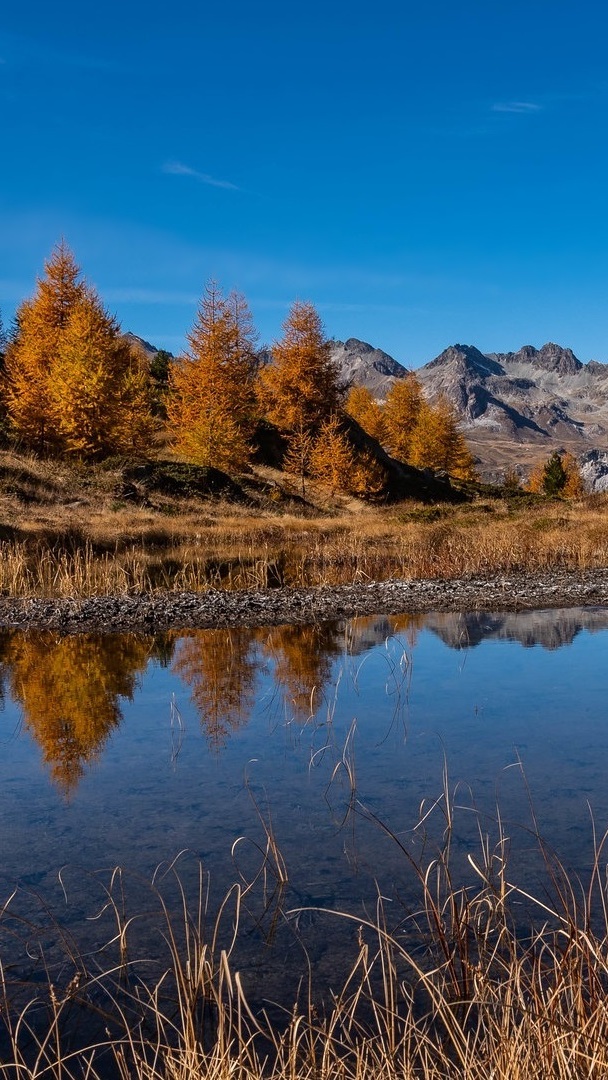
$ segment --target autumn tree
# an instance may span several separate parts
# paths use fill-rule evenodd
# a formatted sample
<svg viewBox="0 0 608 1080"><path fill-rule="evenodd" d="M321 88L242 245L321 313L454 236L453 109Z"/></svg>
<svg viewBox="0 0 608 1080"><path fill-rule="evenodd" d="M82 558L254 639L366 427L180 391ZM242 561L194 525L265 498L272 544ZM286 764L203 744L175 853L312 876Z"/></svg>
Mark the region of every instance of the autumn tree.
<svg viewBox="0 0 608 1080"><path fill-rule="evenodd" d="M56 441L50 398L52 371L62 333L65 329L75 306L84 296L85 286L79 279L79 269L68 246L62 241L55 249L45 265L45 276L38 280L34 297L24 302L17 311L15 339L8 346L5 365L5 399L10 420L14 431L26 445L39 451L52 449Z"/></svg>
<svg viewBox="0 0 608 1080"><path fill-rule="evenodd" d="M526 490L550 496L559 495L566 498L580 498L584 493L584 484L577 461L572 454L554 451L545 462L537 465L533 470L526 485Z"/></svg>
<svg viewBox="0 0 608 1080"><path fill-rule="evenodd" d="M414 373L410 372L405 376L394 382L387 395L383 411L384 444L392 456L403 462L410 462L412 453L412 440L424 399L421 385Z"/></svg>
<svg viewBox="0 0 608 1080"><path fill-rule="evenodd" d="M176 450L190 461L203 466L212 466L229 471L245 467L251 452L250 444L255 414L255 381L258 365L255 333L250 313L244 298L235 293L224 299L215 283L210 283L206 288L198 310L196 321L188 337L189 350L185 356L171 366L167 404L168 430Z"/></svg>
<svg viewBox="0 0 608 1080"><path fill-rule="evenodd" d="M386 469L370 449L361 449L356 455L355 463L350 482L350 490L352 494L367 500L376 500L385 495L389 479Z"/></svg>
<svg viewBox="0 0 608 1080"><path fill-rule="evenodd" d="M262 410L267 419L288 435L300 432L316 432L320 424L336 410L343 396L339 381L339 367L331 358L331 347L325 336L320 318L312 304L297 301L293 306L283 326L283 338L273 346L271 353L272 359L260 372L258 391Z"/></svg>
<svg viewBox="0 0 608 1080"><path fill-rule="evenodd" d="M356 455L345 431L343 421L334 413L321 423L310 453L310 474L325 483L331 488L332 493L338 491L351 492L356 459Z"/></svg>
<svg viewBox="0 0 608 1080"><path fill-rule="evenodd" d="M285 706L297 720L304 721L315 712L321 702L326 685L331 677L333 659L340 653L339 635L336 625L332 623L323 623L312 626L291 625L278 627L260 633L264 651L273 661L273 672L275 682L284 695Z"/></svg>
<svg viewBox="0 0 608 1080"><path fill-rule="evenodd" d="M25 444L37 450L97 457L110 453L143 449L150 443L150 404L147 375L135 359L114 318L107 313L95 291L80 279L80 272L70 251L62 241L45 266L45 277L38 280L35 296L18 309L16 334L7 351L5 381L5 397L12 428Z"/></svg>
<svg viewBox="0 0 608 1080"><path fill-rule="evenodd" d="M566 474L566 481L562 493L565 498L577 499L583 496L585 492L585 486L577 460L572 454L567 452L562 455L562 465Z"/></svg>
<svg viewBox="0 0 608 1080"><path fill-rule="evenodd" d="M63 452L90 458L99 458L111 453L141 451L148 448L151 434L151 396L148 376L144 366L123 336L115 319L106 311L95 291L87 287L75 303L59 338L49 380L49 414L52 418L55 439Z"/></svg>
<svg viewBox="0 0 608 1080"><path fill-rule="evenodd" d="M366 386L353 386L348 393L345 404L345 411L371 436L381 443L385 442L385 422L383 409Z"/></svg>
<svg viewBox="0 0 608 1080"><path fill-rule="evenodd" d="M311 457L315 443L315 438L311 431L306 428L302 419L298 428L290 433L283 461L283 468L285 472L297 476L301 495L304 499L306 493L306 480L310 467Z"/></svg>
<svg viewBox="0 0 608 1080"><path fill-rule="evenodd" d="M544 469L544 464L538 463L532 470L524 486L524 490L528 492L538 494L542 493L542 485Z"/></svg>
<svg viewBox="0 0 608 1080"><path fill-rule="evenodd" d="M349 431L344 414L334 413L321 424L316 438L312 441L308 462L310 474L330 487L332 493L341 492L365 499L374 500L385 494L388 481L387 471L371 449L356 447L349 436Z"/></svg>
<svg viewBox="0 0 608 1080"><path fill-rule="evenodd" d="M429 468L435 471L444 471L455 478L464 480L475 479L474 460L459 429L454 409L446 398L441 398L432 405L425 401L421 403L416 424L411 439L409 463L418 468Z"/></svg>

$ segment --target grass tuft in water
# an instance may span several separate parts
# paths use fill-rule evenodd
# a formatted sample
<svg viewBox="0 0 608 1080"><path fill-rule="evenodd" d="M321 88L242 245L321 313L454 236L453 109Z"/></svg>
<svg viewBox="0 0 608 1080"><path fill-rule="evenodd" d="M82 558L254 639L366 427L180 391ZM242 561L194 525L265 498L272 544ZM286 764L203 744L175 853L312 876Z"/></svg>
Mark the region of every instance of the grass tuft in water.
<svg viewBox="0 0 608 1080"><path fill-rule="evenodd" d="M263 1002L263 988L251 1006L237 964L239 938L246 931L248 898L253 882L235 883L210 917L209 884L200 866L191 897L183 883L180 860L157 871L151 890L162 918L158 939L165 951L154 959L136 946L145 910L128 915L124 874L115 870L106 887L100 912L113 928L105 945L82 954L65 934L63 956L33 994L2 971L2 1077L105 1078L169 1080L240 1077L255 1080L317 1080L336 1076L348 1080L449 1080L580 1078L600 1080L608 1071L608 889L604 873L606 837L594 838L594 860L586 883L571 877L531 827L545 879L537 895L511 878L510 841L499 814L488 829L476 813L477 844L464 863L455 855L457 806L446 780L443 793L422 813L409 839L391 837L403 852L404 872L415 880L415 902L395 917L398 902L377 897L374 914L366 919L348 912L325 912L324 919L350 920L354 931L350 970L339 987L315 986L315 972L303 965L301 997L281 1014ZM4 906L0 929L27 937L30 954L38 948L34 925L15 914L15 896ZM261 874L284 886L286 871L267 826L267 849L260 848ZM292 924L303 912L284 910L279 889L272 917Z"/></svg>

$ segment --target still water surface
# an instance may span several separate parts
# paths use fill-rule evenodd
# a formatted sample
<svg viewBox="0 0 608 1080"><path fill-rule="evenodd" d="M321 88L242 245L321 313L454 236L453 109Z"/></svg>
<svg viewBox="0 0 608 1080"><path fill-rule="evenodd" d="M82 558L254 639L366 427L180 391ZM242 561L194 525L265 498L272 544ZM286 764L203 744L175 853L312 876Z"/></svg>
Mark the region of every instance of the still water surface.
<svg viewBox="0 0 608 1080"><path fill-rule="evenodd" d="M442 794L445 762L458 810L457 841L463 855L474 849L477 821L492 833L497 798L526 876L533 879L539 854L531 838L530 790L540 829L571 869L584 875L592 859L590 807L600 833L608 823L608 737L606 681L608 609L579 609L536 613L377 617L304 627L176 632L155 638L136 635L86 635L64 638L52 633L3 633L0 638L0 676L3 694L0 716L0 901L19 883L22 897L34 890L75 933L98 908L112 867L122 865L141 884L182 851L183 878L196 880L196 859L210 872L212 899L221 897L234 880L252 881L263 863L268 831L276 841L289 878L282 909L310 906L364 912L378 890L407 904L409 870L399 845L419 855L424 830L412 827ZM310 959L329 980L336 967L339 932L316 918ZM277 865L273 859L251 893L251 910L272 909ZM271 962L259 958L259 936L252 939L250 963L262 967L266 987L272 989ZM431 838L442 835L441 804L425 823Z"/></svg>

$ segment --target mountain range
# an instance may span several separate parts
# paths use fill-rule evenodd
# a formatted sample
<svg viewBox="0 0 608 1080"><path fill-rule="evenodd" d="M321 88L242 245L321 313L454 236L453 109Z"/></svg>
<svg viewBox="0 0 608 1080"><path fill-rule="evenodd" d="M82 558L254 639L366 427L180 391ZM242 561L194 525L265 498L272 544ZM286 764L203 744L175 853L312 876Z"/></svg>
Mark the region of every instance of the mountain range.
<svg viewBox="0 0 608 1080"><path fill-rule="evenodd" d="M536 462L544 460L554 449L567 450L576 456L587 470L590 486L603 488L608 482L608 365L593 361L584 365L569 348L549 343L538 349L528 345L509 353L483 353L472 345L452 345L416 372L428 398L434 400L443 395L453 404L483 479L499 480L506 470L514 468L525 476ZM332 341L332 356L339 364L344 378L355 384L367 386L378 399L383 399L393 383L407 374L407 369L383 351L352 337L345 342ZM598 469L604 473L603 482L596 483Z"/></svg>
<svg viewBox="0 0 608 1080"><path fill-rule="evenodd" d="M483 353L473 345L454 344L415 372L430 401L445 395L455 408L482 480L500 481L506 471L514 469L524 478L537 463L545 460L553 450L568 451L578 459L588 489L599 491L608 490L608 365L593 360L584 365L570 349L549 342L539 349L527 344L514 353ZM331 355L339 367L343 383L366 386L378 400L383 400L394 382L405 377L409 369L382 350L353 337L345 341L331 340ZM125 336L151 356L159 350L130 332ZM271 359L266 350L264 360Z"/></svg>

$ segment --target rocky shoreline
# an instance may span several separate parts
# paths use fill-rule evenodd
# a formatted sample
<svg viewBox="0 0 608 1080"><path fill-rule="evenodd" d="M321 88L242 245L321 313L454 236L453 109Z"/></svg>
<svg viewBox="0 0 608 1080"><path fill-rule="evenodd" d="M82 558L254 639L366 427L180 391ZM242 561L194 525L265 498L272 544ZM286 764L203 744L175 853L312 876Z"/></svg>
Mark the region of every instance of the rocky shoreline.
<svg viewBox="0 0 608 1080"><path fill-rule="evenodd" d="M232 592L212 590L202 593L169 592L131 596L107 596L79 599L33 599L0 598L0 628L49 629L62 633L135 631L151 633L174 629L277 625L289 623L306 624L366 615L435 612L508 611L608 605L608 572L607 568L576 572L560 570L456 580L396 580L301 590L284 589Z"/></svg>

